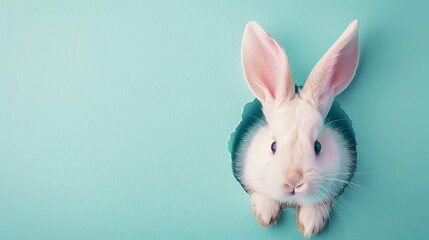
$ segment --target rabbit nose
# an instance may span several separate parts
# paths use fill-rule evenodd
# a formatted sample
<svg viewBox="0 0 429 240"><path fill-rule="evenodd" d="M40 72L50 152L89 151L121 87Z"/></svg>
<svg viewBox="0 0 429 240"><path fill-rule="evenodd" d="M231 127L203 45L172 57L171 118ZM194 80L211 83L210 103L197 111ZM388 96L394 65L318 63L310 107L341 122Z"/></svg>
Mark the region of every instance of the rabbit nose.
<svg viewBox="0 0 429 240"><path fill-rule="evenodd" d="M303 176L301 172L299 171L293 171L286 175L286 180L284 184L286 190L292 194L294 194L297 188L299 188L303 186L304 184L303 180Z"/></svg>

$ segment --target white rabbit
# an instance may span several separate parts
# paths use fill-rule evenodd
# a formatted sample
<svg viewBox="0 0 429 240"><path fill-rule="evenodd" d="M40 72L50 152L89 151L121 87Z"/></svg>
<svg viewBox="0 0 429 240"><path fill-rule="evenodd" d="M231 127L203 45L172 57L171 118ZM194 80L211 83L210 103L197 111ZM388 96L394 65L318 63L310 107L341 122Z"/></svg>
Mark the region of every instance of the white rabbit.
<svg viewBox="0 0 429 240"><path fill-rule="evenodd" d="M303 88L296 88L293 82L287 56L281 46L255 22L248 22L244 32L242 46L242 61L245 77L250 89L262 106L261 119L245 131L245 135L234 156L233 165L234 175L250 196L254 213L260 224L266 227L275 223L284 207L293 207L297 209L296 218L299 230L308 238L323 229L327 221L332 203L343 190L352 177L356 167L356 146L353 129L337 103L333 105L335 96L342 92L350 83L355 73L358 62L358 23L355 19L340 37L314 67ZM340 111L339 115L335 119L336 111Z"/></svg>

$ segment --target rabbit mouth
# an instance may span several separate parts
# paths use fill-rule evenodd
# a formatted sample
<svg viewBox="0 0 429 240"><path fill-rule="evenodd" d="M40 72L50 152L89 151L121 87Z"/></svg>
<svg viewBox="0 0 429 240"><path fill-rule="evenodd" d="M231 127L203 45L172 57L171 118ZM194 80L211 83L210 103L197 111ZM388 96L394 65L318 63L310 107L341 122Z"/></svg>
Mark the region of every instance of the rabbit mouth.
<svg viewBox="0 0 429 240"><path fill-rule="evenodd" d="M303 184L303 185L293 189L284 190L278 198L277 196L277 200L281 202L288 203L311 203L322 202L323 200L323 196L321 196L320 192L319 185L314 185L314 183L311 185L308 183Z"/></svg>

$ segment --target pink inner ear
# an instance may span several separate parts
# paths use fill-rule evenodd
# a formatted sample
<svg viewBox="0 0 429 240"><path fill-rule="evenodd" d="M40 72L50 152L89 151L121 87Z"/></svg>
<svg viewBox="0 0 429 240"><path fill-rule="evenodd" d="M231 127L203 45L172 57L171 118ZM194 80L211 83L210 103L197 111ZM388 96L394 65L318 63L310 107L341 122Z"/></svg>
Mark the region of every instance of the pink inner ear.
<svg viewBox="0 0 429 240"><path fill-rule="evenodd" d="M284 51L274 39L270 36L255 22L250 22L246 27L243 37L242 54L243 67L247 82L252 91L257 98L263 101L268 97L272 99L276 99L276 94L280 81L285 83L288 65L285 53Z"/></svg>
<svg viewBox="0 0 429 240"><path fill-rule="evenodd" d="M281 71L279 65L279 61L281 58L281 54L278 53L278 46L274 40L270 36L262 41L258 42L255 51L255 58L254 60L256 65L254 70L260 72L256 75L259 75L262 82L267 90L270 94L273 99L275 98L275 90L277 85L276 83L279 71Z"/></svg>
<svg viewBox="0 0 429 240"><path fill-rule="evenodd" d="M335 94L338 94L344 90L349 84L354 76L358 60L358 51L359 53L358 44L358 38L354 38L344 46L338 54L334 61L332 68L332 77L330 83L330 88L334 89Z"/></svg>

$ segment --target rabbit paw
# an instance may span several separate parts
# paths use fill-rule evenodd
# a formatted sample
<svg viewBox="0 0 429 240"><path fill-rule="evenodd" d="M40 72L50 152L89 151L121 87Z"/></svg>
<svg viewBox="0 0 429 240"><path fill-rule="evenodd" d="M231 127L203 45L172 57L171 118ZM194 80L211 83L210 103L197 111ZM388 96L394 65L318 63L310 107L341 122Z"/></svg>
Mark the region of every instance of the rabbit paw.
<svg viewBox="0 0 429 240"><path fill-rule="evenodd" d="M280 214L281 210L280 204L275 200L263 194L258 193L254 192L256 193L252 193L251 197L253 213L254 213L259 223L264 227L268 227L275 223L277 220Z"/></svg>
<svg viewBox="0 0 429 240"><path fill-rule="evenodd" d="M330 205L325 203L317 203L319 204L308 205L304 205L299 207L296 214L296 219L298 226L298 230L303 233L304 237L310 237L320 232L325 226L327 222L329 215L330 209Z"/></svg>

